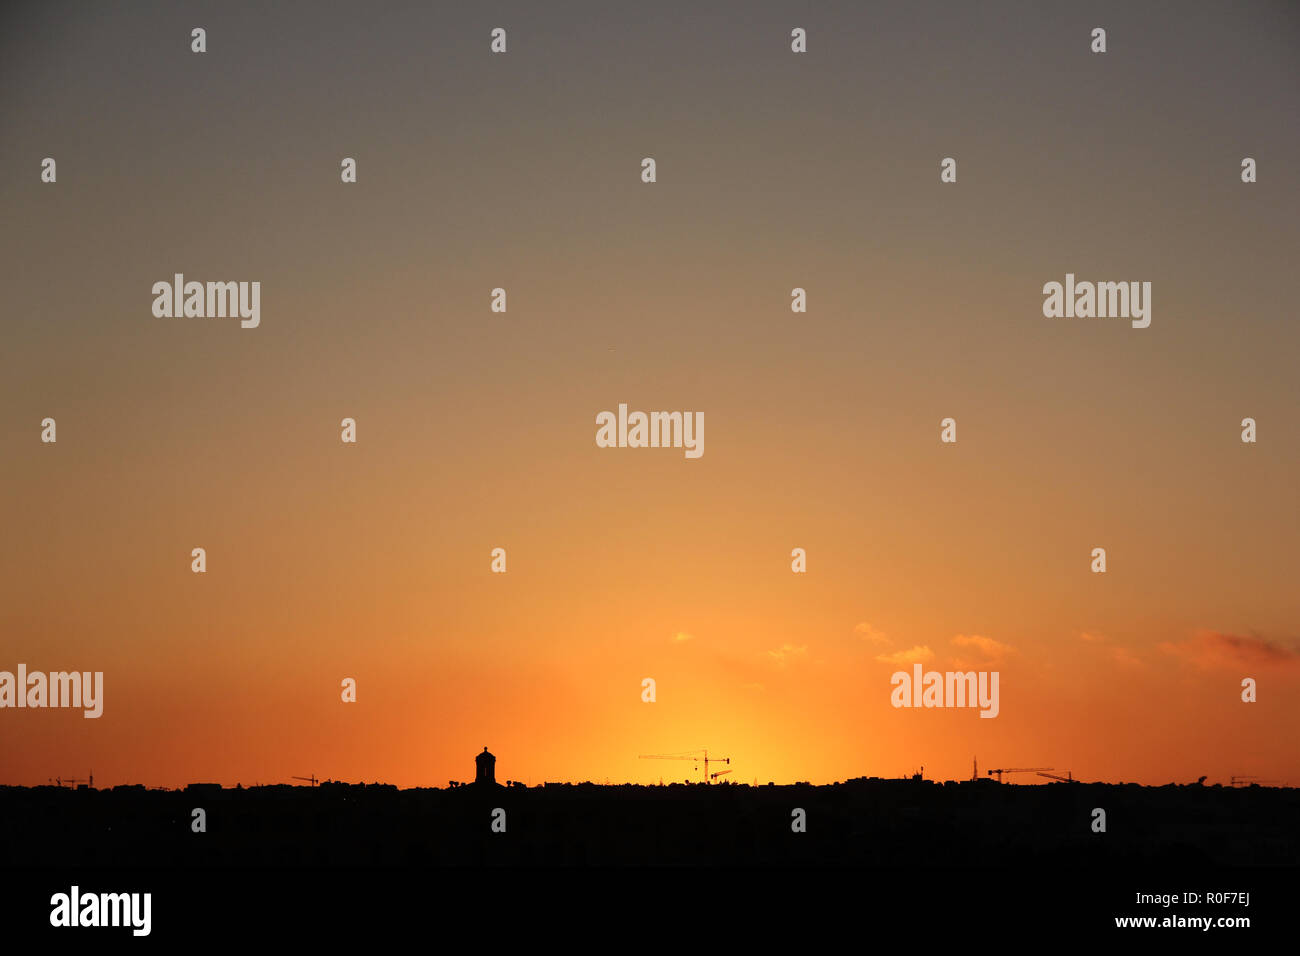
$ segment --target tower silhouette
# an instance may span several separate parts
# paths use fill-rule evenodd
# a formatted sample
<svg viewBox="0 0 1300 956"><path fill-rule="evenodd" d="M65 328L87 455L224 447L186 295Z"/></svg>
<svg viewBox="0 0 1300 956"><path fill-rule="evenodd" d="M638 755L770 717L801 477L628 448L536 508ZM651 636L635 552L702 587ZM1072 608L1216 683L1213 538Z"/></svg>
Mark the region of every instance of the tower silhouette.
<svg viewBox="0 0 1300 956"><path fill-rule="evenodd" d="M476 772L475 783L479 785L490 785L495 784L494 768L496 759L485 746L482 752L476 758Z"/></svg>

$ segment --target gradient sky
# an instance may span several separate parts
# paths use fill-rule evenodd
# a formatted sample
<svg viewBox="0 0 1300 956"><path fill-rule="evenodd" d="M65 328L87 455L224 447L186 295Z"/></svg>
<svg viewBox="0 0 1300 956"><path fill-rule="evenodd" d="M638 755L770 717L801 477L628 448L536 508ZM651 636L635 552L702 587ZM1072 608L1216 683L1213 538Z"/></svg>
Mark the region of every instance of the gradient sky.
<svg viewBox="0 0 1300 956"><path fill-rule="evenodd" d="M499 780L680 780L691 768L636 756L704 747L732 758L737 780L827 782L860 775L968 777L971 766L1056 766L1082 778L1159 783L1250 774L1300 785L1299 401L1295 263L1300 247L1300 11L1292 4L645 3L593 3L9 4L0 16L0 273L0 669L105 671L104 717L54 710L0 710L0 784L95 773L96 783L277 782L296 774L417 786L467 779L484 744L497 753ZM928 653L930 668L999 669L1002 714L890 707L891 660ZM705 412L705 455L596 448L594 415L618 406ZM196 280L260 280L262 322L152 317L151 285L178 272ZM1065 277L1152 282L1152 322L1043 318L1041 287ZM487 51L494 26L509 30L507 55ZM809 53L789 53L792 27L808 29ZM1088 52L1092 27L1107 28L1109 53ZM1242 677L1259 680L1259 703L1240 703ZM358 420L358 445L339 442L342 417ZM358 159L358 183L339 183L342 157ZM791 574L791 548L808 549L809 573ZM808 314L790 313L792 287L808 289ZM958 444L938 442L943 417L958 420ZM191 27L206 27L208 53L189 52ZM1259 182L1240 183L1241 157L1258 160ZM488 571L495 546L509 550L508 574ZM43 417L58 419L58 444L39 442ZM190 573L191 548L207 548L208 573ZM958 183L939 183L944 156L958 159ZM495 286L508 289L509 313L488 311ZM658 183L639 182L643 156L657 158ZM58 184L39 182L44 156L58 160ZM1088 572L1096 546L1108 549L1108 574ZM1239 441L1244 416L1258 420L1258 444ZM641 703L641 678L658 680L658 703ZM357 679L358 703L340 702L339 681Z"/></svg>

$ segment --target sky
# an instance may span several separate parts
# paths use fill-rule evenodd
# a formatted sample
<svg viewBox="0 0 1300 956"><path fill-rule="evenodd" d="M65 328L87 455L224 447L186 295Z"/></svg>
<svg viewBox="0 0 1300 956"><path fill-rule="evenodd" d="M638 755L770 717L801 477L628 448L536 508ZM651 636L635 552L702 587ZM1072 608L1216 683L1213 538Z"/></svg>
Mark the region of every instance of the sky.
<svg viewBox="0 0 1300 956"><path fill-rule="evenodd" d="M637 756L709 748L740 782L830 782L864 775L958 779L996 767L1053 767L1083 779L1157 784L1248 775L1300 785L1300 589L1296 588L1300 420L1294 280L1300 200L1291 164L1300 150L1300 10L1277 4L597 3L8 4L0 17L0 343L0 669L103 671L105 712L0 709L0 785L95 774L96 784L275 783L299 775L423 787L472 778L474 754L489 746L501 780L632 782L701 778L691 765ZM892 707L890 675L917 660L928 669L999 671L1000 712ZM595 415L619 407L704 412L706 450L597 448ZM1081 280L1151 282L1151 323L1043 316L1043 285L1070 274ZM179 273L199 281L260 281L261 321L154 316L152 286ZM808 53L790 52L792 28L807 29ZM1241 182L1242 157L1258 161L1258 182ZM507 30L507 53L489 51L494 26ZM340 182L342 158L357 159L357 182ZM357 443L340 442L342 418L356 419ZM207 52L190 52L192 28L207 30ZM957 159L957 182L939 181L944 157ZM1257 420L1258 442L1241 442L1242 418ZM1093 548L1107 549L1107 573L1091 573ZM791 549L806 549L807 573L791 572ZM508 312L489 310L495 287L507 289ZM42 158L56 158L57 182L41 182ZM943 418L956 419L957 442L939 441ZM807 290L807 313L790 311L794 287ZM1107 52L1089 51L1096 26L1107 29ZM507 549L507 573L490 571L495 547ZM656 159L657 182L641 182L642 158ZM57 420L57 442L41 442L43 418Z"/></svg>

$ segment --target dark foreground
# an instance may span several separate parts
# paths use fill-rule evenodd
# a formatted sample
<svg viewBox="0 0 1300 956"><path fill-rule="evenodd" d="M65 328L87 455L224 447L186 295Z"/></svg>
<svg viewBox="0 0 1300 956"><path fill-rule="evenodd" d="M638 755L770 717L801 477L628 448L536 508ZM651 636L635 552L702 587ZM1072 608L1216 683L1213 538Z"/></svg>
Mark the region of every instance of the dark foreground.
<svg viewBox="0 0 1300 956"><path fill-rule="evenodd" d="M445 920L482 919L499 935L528 937L548 922L627 930L635 938L675 945L686 940L665 928L665 912L683 932L725 923L722 939L879 924L945 938L1039 930L1064 934L1123 933L1174 940L1179 933L1239 941L1289 921L1300 889L1300 791L1292 789L1070 784L1035 786L862 779L832 786L557 786L432 790L337 784L303 787L78 790L0 787L0 876L6 883L0 914L6 925L90 941L131 932L118 928L49 928L51 893L142 890L153 893L154 938L243 935L256 925L271 938L306 940L352 934L378 939ZM1120 929L1114 920L1130 916L1173 917L1172 926ZM1250 927L1186 927L1178 919L1249 918ZM193 832L196 808L206 815L206 832ZM1105 810L1105 832L1094 832L1095 810ZM800 809L806 819L805 833L791 827ZM1143 903L1139 893L1167 898Z"/></svg>
<svg viewBox="0 0 1300 956"><path fill-rule="evenodd" d="M47 859L75 865L149 866L533 866L690 865L713 866L864 865L911 866L1152 864L1250 866L1296 864L1300 859L1300 789L1077 784L1018 786L987 781L938 784L929 781L863 780L827 786L676 785L659 787L578 785L399 790L383 785L274 786L232 790L198 784L185 790L26 788L0 787L0 820L19 822L0 843L0 866ZM207 832L194 832L195 809L204 810ZM1105 832L1093 832L1097 809L1105 811ZM796 810L804 811L805 832L794 832Z"/></svg>

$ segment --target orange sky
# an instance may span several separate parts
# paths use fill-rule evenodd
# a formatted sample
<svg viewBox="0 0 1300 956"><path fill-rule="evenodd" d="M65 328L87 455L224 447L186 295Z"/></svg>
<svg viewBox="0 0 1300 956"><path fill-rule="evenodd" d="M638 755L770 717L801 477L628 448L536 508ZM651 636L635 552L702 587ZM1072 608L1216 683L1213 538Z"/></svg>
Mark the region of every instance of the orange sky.
<svg viewBox="0 0 1300 956"><path fill-rule="evenodd" d="M737 780L826 782L859 775L965 777L972 766L1054 766L1082 778L1158 783L1245 774L1300 783L1300 625L1296 351L1292 282L1300 204L1283 166L1298 144L1295 22L1230 31L1117 8L1111 34L1138 39L1100 65L1064 19L889 13L869 30L838 9L815 24L819 55L798 63L782 53L787 14L759 5L743 23L573 20L521 7L510 15L519 43L502 63L453 40L491 25L460 11L428 30L417 5L379 21L323 5L309 38L284 12L213 14L207 60L166 45L176 22L135 13L43 32L0 58L0 196L12 227L0 239L7 305L0 362L0 670L103 670L105 713L0 710L0 784L95 773L96 783L277 782L296 774L417 786L467 779L486 744L502 780L679 780L691 768L636 756L700 748L732 758ZM889 656L910 652L937 669L998 669L1002 711L892 709ZM1153 324L1043 318L1041 287L1065 276L1153 282ZM595 447L595 414L619 406L705 412L705 454ZM199 280L261 280L262 323L152 317L151 285L178 272ZM121 62L116 43L157 37L159 54ZM1240 156L1260 157L1260 182L1239 182ZM59 158L58 184L39 183L39 158ZM340 157L358 157L358 183L338 183ZM938 161L956 155L959 183L939 184ZM358 445L338 441L343 416L358 420ZM1108 549L1107 574L1088 572L1092 547ZM808 289L808 314L789 312L792 287ZM659 182L639 183L645 155L658 157ZM790 573L791 548L808 549L808 574ZM58 444L39 442L43 417L58 419ZM190 573L191 548L207 548L208 573ZM488 312L494 287L508 289L509 312ZM1258 444L1238 440L1246 415L1259 421ZM938 442L945 416L958 420L958 443ZM339 701L344 676L358 680L358 703ZM508 573L489 573L496 546L508 549ZM1245 676L1259 681L1258 703L1239 701ZM658 702L641 703L642 678L657 679ZM925 34L923 51L889 37Z"/></svg>

